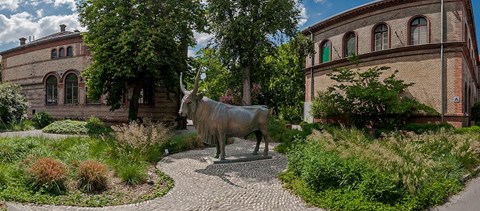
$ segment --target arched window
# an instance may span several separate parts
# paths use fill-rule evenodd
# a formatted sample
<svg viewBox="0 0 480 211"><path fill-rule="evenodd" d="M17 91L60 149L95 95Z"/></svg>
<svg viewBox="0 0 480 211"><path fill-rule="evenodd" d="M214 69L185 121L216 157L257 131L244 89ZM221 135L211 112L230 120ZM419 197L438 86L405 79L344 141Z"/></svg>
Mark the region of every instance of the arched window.
<svg viewBox="0 0 480 211"><path fill-rule="evenodd" d="M344 38L344 57L348 57L356 54L356 37L355 33L351 32L350 32L346 34Z"/></svg>
<svg viewBox="0 0 480 211"><path fill-rule="evenodd" d="M410 45L414 45L425 44L429 42L428 39L428 23L425 17L419 17L414 19L413 19L410 24Z"/></svg>
<svg viewBox="0 0 480 211"><path fill-rule="evenodd" d="M59 57L64 57L65 55L65 50L63 47L59 49Z"/></svg>
<svg viewBox="0 0 480 211"><path fill-rule="evenodd" d="M68 48L67 46L67 57L73 57L73 49L70 45Z"/></svg>
<svg viewBox="0 0 480 211"><path fill-rule="evenodd" d="M77 104L78 102L78 76L72 73L68 75L65 80L65 88L66 86L65 93L65 104Z"/></svg>
<svg viewBox="0 0 480 211"><path fill-rule="evenodd" d="M46 83L45 93L46 97L46 104L48 105L52 105L57 104L58 100L57 77L56 77L52 75L47 78Z"/></svg>
<svg viewBox="0 0 480 211"><path fill-rule="evenodd" d="M377 26L374 31L374 51L376 51L385 50L389 48L389 35L388 28L386 24L381 24Z"/></svg>
<svg viewBox="0 0 480 211"><path fill-rule="evenodd" d="M326 42L325 40L321 46L321 53L320 58L321 63L325 63L330 61L331 59L331 45L330 41L327 40Z"/></svg>
<svg viewBox="0 0 480 211"><path fill-rule="evenodd" d="M51 52L51 59L53 59L57 58L57 50L56 49L52 49Z"/></svg>

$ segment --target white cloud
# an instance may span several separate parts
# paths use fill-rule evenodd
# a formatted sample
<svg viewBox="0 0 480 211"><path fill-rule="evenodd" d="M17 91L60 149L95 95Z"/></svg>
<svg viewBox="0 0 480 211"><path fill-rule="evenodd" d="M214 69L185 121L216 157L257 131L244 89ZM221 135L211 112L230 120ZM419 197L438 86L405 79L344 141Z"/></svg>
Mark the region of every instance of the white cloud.
<svg viewBox="0 0 480 211"><path fill-rule="evenodd" d="M300 14L298 26L302 26L307 22L308 18L307 10L305 5L302 3L301 3L297 0L295 0L296 4L296 7L300 10Z"/></svg>
<svg viewBox="0 0 480 211"><path fill-rule="evenodd" d="M304 4L299 4L298 7L300 8L301 14L300 12L299 26L302 26L307 22L308 18L307 10Z"/></svg>
<svg viewBox="0 0 480 211"><path fill-rule="evenodd" d="M320 3L322 4L328 1L326 0L314 0L315 3Z"/></svg>
<svg viewBox="0 0 480 211"><path fill-rule="evenodd" d="M85 29L81 27L78 21L78 15L76 14L60 16L49 16L43 17L39 19L34 17L30 14L25 12L14 14L8 17L0 13L0 45L7 43L18 43L18 38L23 37L27 38L30 36L35 36L36 40L47 35L55 33L60 31L59 26L61 24L67 25L67 30L72 31L75 29L80 29L78 30L84 31Z"/></svg>
<svg viewBox="0 0 480 211"><path fill-rule="evenodd" d="M16 10L19 6L19 4L18 0L0 0L0 10L5 9L12 10L12 11Z"/></svg>
<svg viewBox="0 0 480 211"><path fill-rule="evenodd" d="M209 41L213 38L213 34L202 33L194 32L194 36L197 42L197 46L204 47L207 45Z"/></svg>
<svg viewBox="0 0 480 211"><path fill-rule="evenodd" d="M43 0L44 3L51 4L53 3L55 7L59 7L65 5L67 5L72 11L76 11L76 7L75 0Z"/></svg>
<svg viewBox="0 0 480 211"><path fill-rule="evenodd" d="M44 11L45 10L41 9L36 11L37 17L38 18L42 18L43 17L43 13Z"/></svg>
<svg viewBox="0 0 480 211"><path fill-rule="evenodd" d="M188 52L188 57L195 57L196 51L195 51L191 49L189 49Z"/></svg>

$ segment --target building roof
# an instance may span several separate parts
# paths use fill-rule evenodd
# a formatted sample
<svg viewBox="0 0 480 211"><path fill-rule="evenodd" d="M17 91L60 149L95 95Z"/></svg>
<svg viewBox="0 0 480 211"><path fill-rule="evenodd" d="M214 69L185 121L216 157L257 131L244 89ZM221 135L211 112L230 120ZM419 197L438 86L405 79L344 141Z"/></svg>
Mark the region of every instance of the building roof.
<svg viewBox="0 0 480 211"><path fill-rule="evenodd" d="M68 39L77 37L81 37L81 33L77 31L73 32L69 31L63 31L65 32L60 32L49 35L28 43L24 45L21 45L17 47L1 52L0 51L0 56L9 53L39 45L52 42Z"/></svg>

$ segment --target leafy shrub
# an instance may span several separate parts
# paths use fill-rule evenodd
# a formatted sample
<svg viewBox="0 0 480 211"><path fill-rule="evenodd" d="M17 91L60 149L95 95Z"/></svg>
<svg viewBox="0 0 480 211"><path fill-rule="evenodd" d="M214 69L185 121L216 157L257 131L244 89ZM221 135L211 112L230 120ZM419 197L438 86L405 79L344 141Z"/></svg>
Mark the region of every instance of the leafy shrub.
<svg viewBox="0 0 480 211"><path fill-rule="evenodd" d="M9 130L16 131L26 131L34 129L34 127L32 121L28 120L29 119L24 119L17 123L13 123L9 126Z"/></svg>
<svg viewBox="0 0 480 211"><path fill-rule="evenodd" d="M42 129L47 126L53 122L53 118L52 117L49 113L45 112L41 112L34 114L32 118L33 125L38 129Z"/></svg>
<svg viewBox="0 0 480 211"><path fill-rule="evenodd" d="M479 122L480 120L480 102L476 102L478 103L475 103L471 109L471 114L472 114L471 116L472 120L477 121L475 122Z"/></svg>
<svg viewBox="0 0 480 211"><path fill-rule="evenodd" d="M84 126L88 129L88 133L91 134L95 135L96 134L107 134L111 132L112 130L102 122L99 118L93 116L88 119L86 125Z"/></svg>
<svg viewBox="0 0 480 211"><path fill-rule="evenodd" d="M437 132L441 130L441 129L452 130L455 128L450 124L446 123L437 124L433 124L415 123L409 123L402 126L402 130L410 131L414 132L418 134L429 132Z"/></svg>
<svg viewBox="0 0 480 211"><path fill-rule="evenodd" d="M396 78L397 70L382 81L379 79L383 72L389 70L389 67L376 67L363 71L352 71L347 68L341 68L336 70L334 74L329 74L332 80L336 81L336 84L330 87L324 92L320 92L312 104L312 115L316 118L336 118L343 121L344 124L358 127L377 128L394 128L402 125L409 116L414 113L430 113L435 110L414 100L402 96L408 87L414 84L408 84L403 81Z"/></svg>
<svg viewBox="0 0 480 211"><path fill-rule="evenodd" d="M28 173L30 174L32 182L31 184L33 189L36 191L57 195L64 193L66 189L65 182L67 174L67 171L63 163L57 160L47 157L43 157L45 158L40 158L29 168Z"/></svg>
<svg viewBox="0 0 480 211"><path fill-rule="evenodd" d="M202 148L204 147L202 140L198 137L196 133L185 133L187 134L183 134L172 137L164 146L164 148L168 149L171 153L176 153L185 151L190 150Z"/></svg>
<svg viewBox="0 0 480 211"><path fill-rule="evenodd" d="M314 132L307 142L296 142L287 153L288 161L287 171L280 176L286 187L291 189L309 203L333 210L420 210L432 205L441 203L451 194L455 193L461 189L460 179L467 173L471 173L480 163L480 144L477 139L477 134L460 135L444 129L434 133L415 134L411 133L404 135L394 134L388 135L380 140L372 140L357 129L336 129L327 127L321 132Z"/></svg>
<svg viewBox="0 0 480 211"><path fill-rule="evenodd" d="M470 126L472 127L467 127L459 128L455 130L456 133L465 134L471 133L474 134L480 134L480 126Z"/></svg>
<svg viewBox="0 0 480 211"><path fill-rule="evenodd" d="M284 106L279 108L279 112L278 117L283 120L284 120L289 123L293 124L297 124L301 122L302 120L302 112L303 110L301 106L295 105L297 106Z"/></svg>
<svg viewBox="0 0 480 211"><path fill-rule="evenodd" d="M145 183L147 180L147 170L145 166L146 165L140 165L137 163L127 162L123 161L125 162L120 162L118 163L116 169L116 173L121 179L125 184L134 186L135 185L139 185Z"/></svg>
<svg viewBox="0 0 480 211"><path fill-rule="evenodd" d="M300 125L303 130L291 129L287 128L284 120L275 119L271 119L269 124L268 131L269 129L269 134L273 140L282 143L276 147L275 150L281 153L285 153L291 147L294 142L303 142L305 138L311 134L313 130L321 130L323 129L321 125L317 123L310 123L302 122Z"/></svg>
<svg viewBox="0 0 480 211"><path fill-rule="evenodd" d="M108 167L104 164L97 161L88 160L81 163L79 167L78 173L79 181L79 189L85 192L89 192L102 191L107 189L108 183Z"/></svg>
<svg viewBox="0 0 480 211"><path fill-rule="evenodd" d="M65 120L61 121L57 121L45 127L42 131L46 133L63 134L81 135L85 135L88 134L88 130L86 127L86 122L77 121L71 120Z"/></svg>
<svg viewBox="0 0 480 211"><path fill-rule="evenodd" d="M24 95L20 94L20 86L14 84L6 83L0 83L0 125L3 125L5 127L8 125L21 122L25 117L28 106L27 102Z"/></svg>

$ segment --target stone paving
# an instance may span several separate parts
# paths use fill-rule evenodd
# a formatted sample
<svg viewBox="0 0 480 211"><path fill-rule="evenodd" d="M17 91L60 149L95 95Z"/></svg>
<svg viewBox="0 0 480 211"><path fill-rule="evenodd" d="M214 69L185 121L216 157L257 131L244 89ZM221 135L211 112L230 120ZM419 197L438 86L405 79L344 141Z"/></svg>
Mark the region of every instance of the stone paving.
<svg viewBox="0 0 480 211"><path fill-rule="evenodd" d="M172 155L164 158L157 164L157 168L169 175L175 180L175 186L168 194L163 197L139 204L99 208L85 208L58 206L33 206L7 203L8 210L45 211L54 211L67 210L82 211L109 210L113 211L150 210L221 210L230 211L283 210L287 211L300 210L321 210L317 208L308 207L301 200L284 189L276 177L278 173L284 170L287 162L284 155L271 151L274 159L241 163L209 165L204 158L214 154L215 148L208 148L203 150L194 150ZM242 140L236 140L234 144L227 146L226 151L228 155L237 155L252 151L254 147L254 142ZM271 150L275 144L271 144Z"/></svg>

